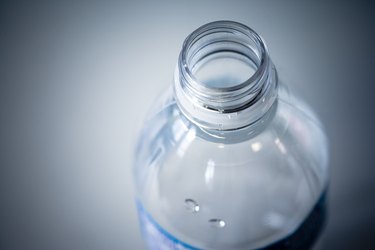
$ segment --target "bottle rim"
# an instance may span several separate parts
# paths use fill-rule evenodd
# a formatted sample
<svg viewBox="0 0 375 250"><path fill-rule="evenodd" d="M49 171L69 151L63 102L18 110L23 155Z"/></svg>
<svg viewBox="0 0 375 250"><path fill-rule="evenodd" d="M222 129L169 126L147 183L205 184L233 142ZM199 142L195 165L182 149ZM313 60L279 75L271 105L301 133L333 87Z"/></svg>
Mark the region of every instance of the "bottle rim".
<svg viewBox="0 0 375 250"><path fill-rule="evenodd" d="M188 79L187 84L191 85L191 87L207 92L218 91L218 92L233 91L241 89L249 85L257 83L259 78L263 75L267 68L269 61L268 49L262 37L251 28L243 24L233 21L224 20L222 21L215 21L201 26L194 31L184 40L181 51L179 61L179 66L183 67L182 71L187 79ZM208 87L201 83L201 82L195 75L192 70L193 65L189 65L188 60L188 55L192 46L198 42L202 38L213 33L218 33L221 32L238 32L238 34L242 34L248 37L249 40L253 40L257 45L250 49L255 49L259 56L260 64L256 66L256 71L246 80L234 86L228 87Z"/></svg>
<svg viewBox="0 0 375 250"><path fill-rule="evenodd" d="M232 21L216 21L204 25L195 30L187 37L183 43L176 68L174 90L177 103L184 115L194 123L207 129L230 130L244 127L260 119L273 103L276 97L277 78L276 71L269 56L267 47L262 37L252 29L243 24ZM255 71L247 80L231 86L208 86L198 79L193 70L194 66L206 57L223 51L246 57L248 61L253 63L255 67Z"/></svg>

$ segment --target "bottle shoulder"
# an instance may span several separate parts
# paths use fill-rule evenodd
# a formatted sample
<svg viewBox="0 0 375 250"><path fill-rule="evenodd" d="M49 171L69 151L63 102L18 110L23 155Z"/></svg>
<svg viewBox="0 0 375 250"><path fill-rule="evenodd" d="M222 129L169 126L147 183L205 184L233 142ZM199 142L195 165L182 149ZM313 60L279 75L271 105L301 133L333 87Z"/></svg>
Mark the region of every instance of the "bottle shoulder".
<svg viewBox="0 0 375 250"><path fill-rule="evenodd" d="M317 199L322 191L326 187L328 180L328 145L326 135L314 113L304 104L290 94L281 93L274 107L273 114L263 121L259 121L256 128L247 128L242 131L218 132L207 131L190 122L184 116L179 109L172 95L167 93L155 108L156 112L150 114L146 122L138 142L135 165L136 171L146 170L153 165L163 167L157 171L174 172L177 168L181 176L191 172L201 179L205 176L210 176L209 166L214 164L216 170L222 171L224 177L228 174L241 174L246 177L248 172L253 177L259 175L263 177L254 178L254 183L260 180L259 187L267 183L273 183L274 177L290 184L289 189L302 181L306 183L311 200ZM221 178L217 174L211 178ZM248 178L238 179L247 182Z"/></svg>
<svg viewBox="0 0 375 250"><path fill-rule="evenodd" d="M174 100L173 95L167 94L160 100L146 122L138 142L135 169L135 175L138 197L150 213L162 226L175 232L180 239L193 243L205 242L201 231L194 229L197 225L204 230L210 230L206 221L213 219L221 219L228 224L228 229L217 243L217 247L234 239L245 246L249 242L259 246L290 234L305 218L326 188L328 176L327 169L327 148L325 135L314 114L299 103L297 99L281 93L271 115L260 126L256 132L242 131L243 140L228 141L223 134L202 130L183 116ZM192 200L201 206L200 216L207 216L206 220L195 220L194 228L190 228L191 224L177 219L186 217L186 209L185 202ZM219 218L209 218L216 214ZM238 234L243 231L250 233ZM282 225L276 221L283 221ZM235 236L230 234L236 232Z"/></svg>
<svg viewBox="0 0 375 250"><path fill-rule="evenodd" d="M149 115L144 124L142 132L138 141L138 148L143 147L154 147L156 142L167 145L165 150L179 152L190 150L195 150L192 148L199 148L198 154L209 155L214 151L232 150L237 151L241 148L247 150L247 156L250 158L264 154L268 157L284 158L285 154L292 153L286 150L297 146L299 154L304 155L324 154L328 149L328 143L324 129L316 116L309 106L293 95L285 88L281 88L277 99L267 116L257 121L257 123L241 129L233 131L207 130L195 125L186 118L180 110L176 102L170 89L154 104L153 111ZM327 157L320 155L314 157L322 159ZM271 151L276 147L278 151Z"/></svg>

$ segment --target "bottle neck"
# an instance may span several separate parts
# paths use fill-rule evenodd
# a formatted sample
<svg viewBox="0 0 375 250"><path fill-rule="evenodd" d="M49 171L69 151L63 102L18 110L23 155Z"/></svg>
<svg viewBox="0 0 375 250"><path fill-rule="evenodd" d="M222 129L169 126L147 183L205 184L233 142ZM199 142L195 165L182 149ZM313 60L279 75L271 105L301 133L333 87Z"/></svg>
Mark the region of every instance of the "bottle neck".
<svg viewBox="0 0 375 250"><path fill-rule="evenodd" d="M231 130L243 128L254 123L263 117L273 104L277 96L277 75L276 70L270 58L264 41L256 32L244 25L230 21L217 21L202 26L189 35L184 42L178 61L175 73L175 79L174 90L177 103L182 112L187 118L198 126L206 129L221 130Z"/></svg>

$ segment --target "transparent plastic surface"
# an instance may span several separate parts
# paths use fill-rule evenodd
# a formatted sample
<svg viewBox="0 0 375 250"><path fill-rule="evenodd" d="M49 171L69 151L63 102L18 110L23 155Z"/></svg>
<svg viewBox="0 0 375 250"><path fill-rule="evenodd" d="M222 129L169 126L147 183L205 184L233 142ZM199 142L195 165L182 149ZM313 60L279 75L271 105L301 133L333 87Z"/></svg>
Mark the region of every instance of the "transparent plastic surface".
<svg viewBox="0 0 375 250"><path fill-rule="evenodd" d="M234 136L228 135L224 132L217 134L201 129L187 120L181 113L174 99L170 90L157 106L160 108L147 120L138 146L135 173L138 196L139 200L158 224L183 242L202 249L250 249L266 246L291 234L303 222L325 190L328 180L326 139L319 123L309 109L286 92L280 93L272 115L259 123L263 124L255 130L251 129L228 133L239 133ZM228 144L226 136L236 137Z"/></svg>
<svg viewBox="0 0 375 250"><path fill-rule="evenodd" d="M194 120L194 113L186 114L178 101L177 89L169 88L154 106L145 123L140 135L136 150L134 174L136 190L136 198L139 208L144 229L145 239L150 249L249 249L265 248L294 234L310 216L325 193L328 182L328 159L327 140L320 123L310 108L288 91L287 87L278 82L268 103L269 107L263 110L261 105L253 112L262 112L260 117L246 126L227 129L206 126L210 121L201 123ZM236 116L247 115L239 110L227 112L219 110L217 114L226 116L226 125L231 126L230 119L237 123ZM214 81L210 81L210 74L204 73L205 84L209 83L210 88L228 88L227 86L211 84L221 80L213 73ZM236 81L229 81L229 88L236 86ZM260 98L256 101L260 105L265 100ZM162 233L164 243L159 242ZM201 116L208 119L212 116ZM269 75L273 72L271 66Z"/></svg>

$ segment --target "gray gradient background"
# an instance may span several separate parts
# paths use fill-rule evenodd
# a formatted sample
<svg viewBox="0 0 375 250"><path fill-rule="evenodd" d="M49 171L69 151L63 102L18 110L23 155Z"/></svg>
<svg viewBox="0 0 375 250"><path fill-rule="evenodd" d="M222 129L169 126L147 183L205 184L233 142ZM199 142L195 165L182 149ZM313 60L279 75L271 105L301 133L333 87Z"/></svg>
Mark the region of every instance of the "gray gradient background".
<svg viewBox="0 0 375 250"><path fill-rule="evenodd" d="M373 151L374 143L374 17L374 7L365 2L269 1L205 1L165 2L157 4L142 2L44 2L22 3L1 1L0 8L0 249L62 249L143 249L132 194L131 168L133 147L137 132L147 111L161 91L172 82L173 71L183 39L197 27L207 22L222 19L237 20L252 27L264 37L281 78L313 107L325 125L330 141L332 175L329 197L330 212L327 226L315 249L375 249L375 171Z"/></svg>

